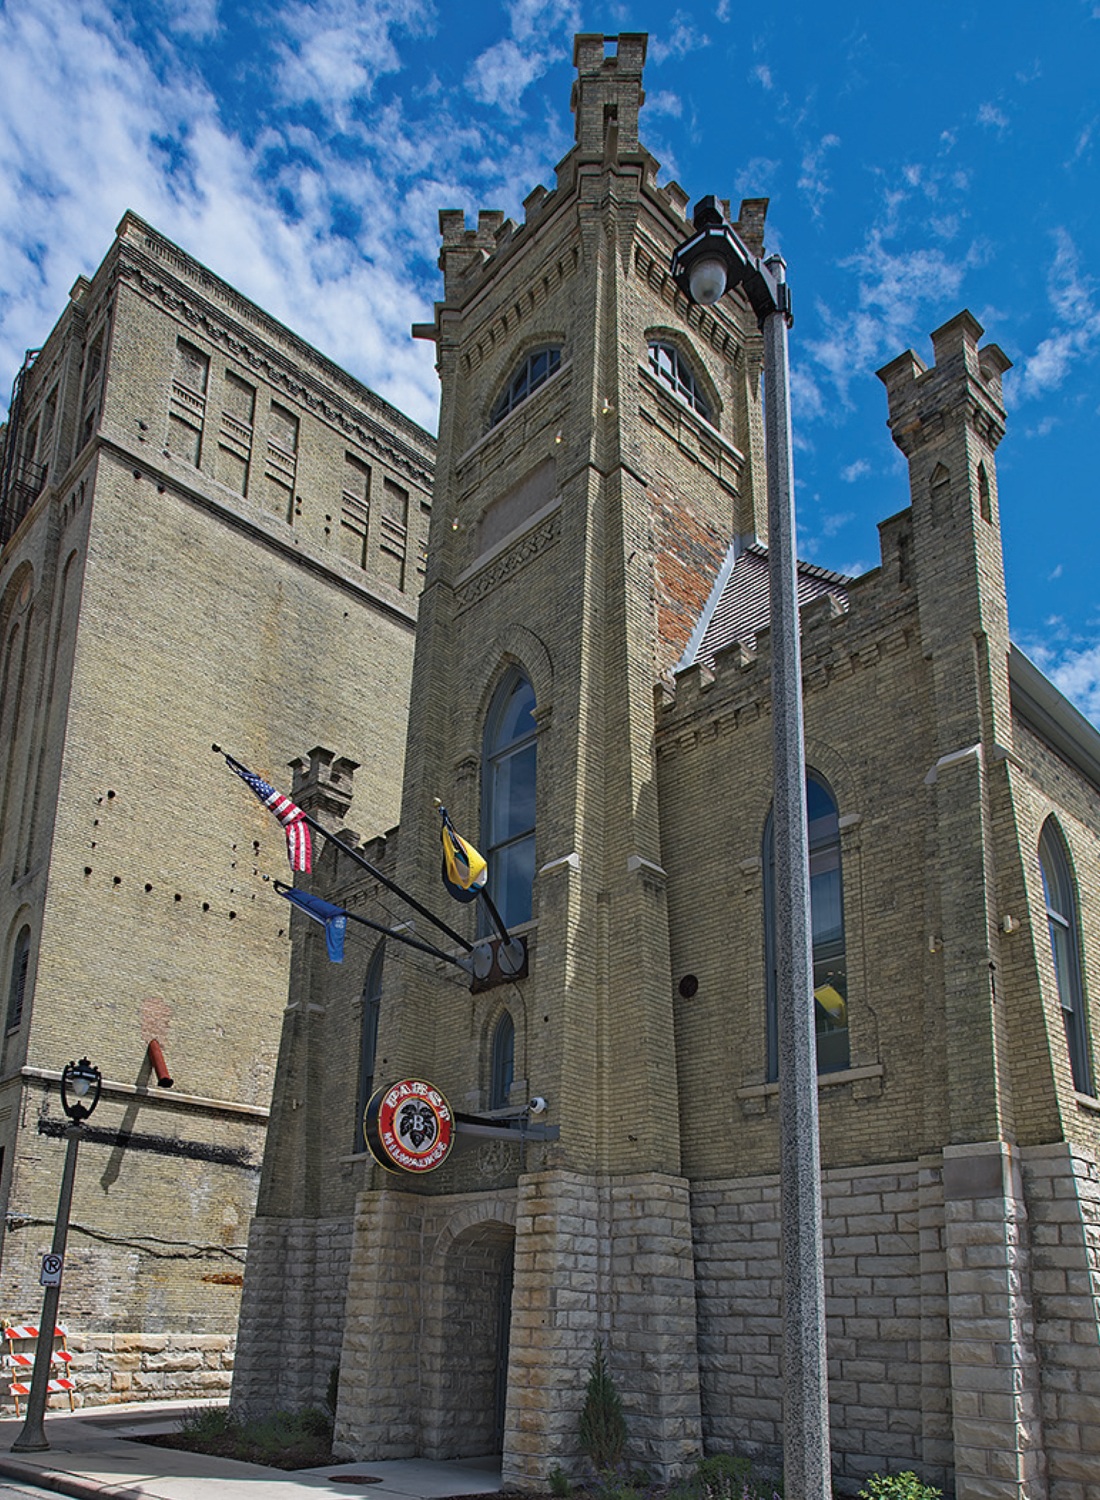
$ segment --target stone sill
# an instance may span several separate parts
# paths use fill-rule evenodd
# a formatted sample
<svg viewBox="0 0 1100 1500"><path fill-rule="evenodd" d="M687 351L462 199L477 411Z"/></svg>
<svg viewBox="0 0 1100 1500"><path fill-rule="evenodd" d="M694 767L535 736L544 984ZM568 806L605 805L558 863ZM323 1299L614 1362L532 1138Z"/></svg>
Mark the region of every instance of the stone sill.
<svg viewBox="0 0 1100 1500"><path fill-rule="evenodd" d="M866 1080L878 1080L884 1077L885 1070L882 1063L835 1071L818 1075L818 1087L821 1088L854 1083ZM762 1100L779 1094L779 1084L776 1080L762 1084L743 1087L736 1091L736 1097L741 1101Z"/></svg>
<svg viewBox="0 0 1100 1500"><path fill-rule="evenodd" d="M1074 1096L1077 1104L1078 1108L1087 1113L1100 1114L1100 1098L1076 1092Z"/></svg>

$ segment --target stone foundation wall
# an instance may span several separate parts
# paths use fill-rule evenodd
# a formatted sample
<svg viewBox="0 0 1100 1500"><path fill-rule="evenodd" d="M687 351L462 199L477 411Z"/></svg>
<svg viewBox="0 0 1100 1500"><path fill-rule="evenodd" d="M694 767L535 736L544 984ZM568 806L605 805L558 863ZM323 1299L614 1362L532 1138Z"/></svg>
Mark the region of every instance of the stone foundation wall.
<svg viewBox="0 0 1100 1500"><path fill-rule="evenodd" d="M72 1334L67 1345L73 1356L70 1369L76 1385L74 1400L77 1408L149 1400L206 1400L230 1395L236 1340L230 1335L164 1334L121 1334L88 1332ZM50 1397L49 1409L60 1411L69 1409L67 1396ZM5 1383L5 1406L15 1409Z"/></svg>
<svg viewBox="0 0 1100 1500"><path fill-rule="evenodd" d="M230 1402L235 1410L260 1413L280 1409L294 1410L325 1403L331 1370L340 1364L353 1225L346 1219L323 1220L256 1218L252 1224L242 1300L239 1341Z"/></svg>
<svg viewBox="0 0 1100 1500"><path fill-rule="evenodd" d="M933 1483L942 1485L948 1477L944 1462L951 1432L946 1383L942 1206L937 1173L906 1164L827 1172L823 1185L831 1424L835 1479L840 1490L854 1492L869 1473L915 1467ZM704 1443L708 1452L739 1452L777 1470L782 1463L782 1409L779 1186L776 1176L698 1186L693 1195Z"/></svg>
<svg viewBox="0 0 1100 1500"><path fill-rule="evenodd" d="M1030 1212L1031 1278L1038 1345L1038 1370L1043 1446L1046 1453L1048 1500L1094 1500L1100 1492L1100 1178L1100 1166L1094 1153L1064 1144L1024 1149L1020 1152L1024 1190Z"/></svg>

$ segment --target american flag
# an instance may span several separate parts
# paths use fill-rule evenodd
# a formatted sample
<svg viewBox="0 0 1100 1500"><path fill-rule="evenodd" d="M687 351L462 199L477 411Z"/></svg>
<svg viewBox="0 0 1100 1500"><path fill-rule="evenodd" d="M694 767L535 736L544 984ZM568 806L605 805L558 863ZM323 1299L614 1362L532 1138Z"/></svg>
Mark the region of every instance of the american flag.
<svg viewBox="0 0 1100 1500"><path fill-rule="evenodd" d="M286 832L288 859L293 870L308 873L311 869L311 842L310 831L303 812L294 802L276 790L273 786L225 753L226 763L251 789L262 803L272 811Z"/></svg>

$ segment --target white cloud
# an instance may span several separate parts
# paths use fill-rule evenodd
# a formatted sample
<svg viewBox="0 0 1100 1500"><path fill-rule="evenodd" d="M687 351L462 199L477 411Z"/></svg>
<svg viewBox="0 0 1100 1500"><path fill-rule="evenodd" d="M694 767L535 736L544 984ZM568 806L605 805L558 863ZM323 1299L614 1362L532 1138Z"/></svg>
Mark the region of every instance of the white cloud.
<svg viewBox="0 0 1100 1500"><path fill-rule="evenodd" d="M1008 125L1008 119L1002 110L992 103L986 102L981 105L978 111L977 118L979 124L998 129L1005 129Z"/></svg>
<svg viewBox="0 0 1100 1500"><path fill-rule="evenodd" d="M977 253L973 250L964 257L946 257L940 249L919 249L897 253L888 249L880 231L873 231L864 249L841 264L842 268L857 273L857 307L840 317L824 306L820 312L825 336L808 343L808 351L824 375L834 384L842 402L847 402L851 380L874 369L879 362L903 349L926 306L943 312L945 305L956 298L966 269Z"/></svg>
<svg viewBox="0 0 1100 1500"><path fill-rule="evenodd" d="M1053 647L1041 642L1023 642L1023 649L1060 690L1095 726L1100 727L1100 644L1092 643L1081 646L1061 646Z"/></svg>
<svg viewBox="0 0 1100 1500"><path fill-rule="evenodd" d="M840 137L830 133L822 136L817 145L804 152L798 186L806 199L811 213L815 220L821 217L825 199L831 190L824 164L827 152L840 145Z"/></svg>
<svg viewBox="0 0 1100 1500"><path fill-rule="evenodd" d="M1055 254L1050 261L1047 279L1047 293L1057 326L1041 341L1032 355L1024 359L1022 375L1015 386L1024 398L1041 396L1060 387L1077 361L1094 357L1100 348L1100 309L1093 280L1083 273L1076 247L1065 228L1054 230Z"/></svg>
<svg viewBox="0 0 1100 1500"><path fill-rule="evenodd" d="M313 5L288 4L273 17L274 25L285 30L273 83L283 99L292 103L314 103L323 107L340 129L348 126L348 106L357 98L368 99L379 77L399 70L401 62L394 37L395 30L417 31L431 25L435 11L429 0L317 0Z"/></svg>
<svg viewBox="0 0 1100 1500"><path fill-rule="evenodd" d="M871 473L871 465L867 460L861 458L848 465L841 470L840 477L845 483L853 483Z"/></svg>
<svg viewBox="0 0 1100 1500"><path fill-rule="evenodd" d="M580 12L572 0L513 0L508 9L511 36L496 42L476 57L466 74L465 85L476 100L514 114L519 111L522 94L561 56L560 39L580 27Z"/></svg>
<svg viewBox="0 0 1100 1500"><path fill-rule="evenodd" d="M647 112L647 120L653 116L666 115L672 116L677 118L681 117L683 106L681 97L670 89L657 92L647 92L644 106Z"/></svg>
<svg viewBox="0 0 1100 1500"><path fill-rule="evenodd" d="M670 32L666 35L651 34L648 55L658 65L671 57L680 58L710 45L710 37L697 29L689 15L683 11L678 11L672 16Z"/></svg>
<svg viewBox="0 0 1100 1500"><path fill-rule="evenodd" d="M170 31L199 40L206 40L215 35L219 28L218 0L158 0L158 6Z"/></svg>
<svg viewBox="0 0 1100 1500"><path fill-rule="evenodd" d="M752 71L751 75L765 90L769 91L774 88L773 76L770 67L765 64L758 64Z"/></svg>

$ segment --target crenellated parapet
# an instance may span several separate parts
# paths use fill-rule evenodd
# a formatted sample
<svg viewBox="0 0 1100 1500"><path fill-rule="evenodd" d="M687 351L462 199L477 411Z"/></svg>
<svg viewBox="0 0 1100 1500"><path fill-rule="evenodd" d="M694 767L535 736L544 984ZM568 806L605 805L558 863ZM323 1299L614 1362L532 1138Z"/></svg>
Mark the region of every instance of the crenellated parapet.
<svg viewBox="0 0 1100 1500"><path fill-rule="evenodd" d="M924 446L942 435L950 422L963 420L992 451L1000 443L1006 429L1001 377L1012 365L996 343L978 347L983 328L968 310L964 310L931 334L936 363L929 369L912 349L905 352L876 372L887 388L889 407L888 424L897 447L910 459Z"/></svg>

